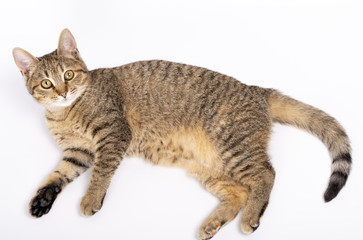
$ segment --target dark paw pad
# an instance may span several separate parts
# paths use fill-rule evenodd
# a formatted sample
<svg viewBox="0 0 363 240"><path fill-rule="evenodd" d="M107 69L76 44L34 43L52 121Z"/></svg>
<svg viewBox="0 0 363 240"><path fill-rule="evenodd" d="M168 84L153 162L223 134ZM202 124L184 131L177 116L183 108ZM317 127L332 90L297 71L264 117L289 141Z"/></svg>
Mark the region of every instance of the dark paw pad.
<svg viewBox="0 0 363 240"><path fill-rule="evenodd" d="M60 192L62 187L51 185L43 188L39 190L37 194L33 199L30 204L30 212L32 216L36 217L40 217L48 213L52 206L57 196Z"/></svg>

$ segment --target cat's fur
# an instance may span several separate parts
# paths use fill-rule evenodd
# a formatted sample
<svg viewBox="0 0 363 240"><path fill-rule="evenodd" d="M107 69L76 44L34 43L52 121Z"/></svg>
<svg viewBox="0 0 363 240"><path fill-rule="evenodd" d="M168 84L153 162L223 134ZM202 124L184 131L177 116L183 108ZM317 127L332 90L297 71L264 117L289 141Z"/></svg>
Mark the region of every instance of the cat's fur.
<svg viewBox="0 0 363 240"><path fill-rule="evenodd" d="M351 166L350 147L348 138L344 130L336 120L320 110L283 95L275 90L245 85L230 77L199 67L164 61L143 61L117 67L89 71L80 56L74 38L66 28L61 33L57 50L42 57L36 58L18 47L13 50L14 59L26 81L26 85L31 95L46 108L46 123L64 153L62 160L57 168L49 176L30 203L30 214L38 218L49 212L53 202L62 189L89 168L93 167L91 179L86 193L82 200L80 208L83 215L90 216L100 210L112 177L124 156L140 156L155 164L182 167L199 179L205 188L221 200L219 206L203 223L199 232L199 239L209 239L224 225L233 220L240 211L244 209L241 226L243 232L251 234L259 225L259 221L268 203L271 190L274 182L275 172L269 161L267 147L273 122L293 125L310 132L322 140L329 150L332 160L332 173L324 197L327 202L335 197L346 182ZM51 80L53 88L43 89L40 84L43 79ZM73 80L64 81L64 73L71 69L74 73Z"/></svg>

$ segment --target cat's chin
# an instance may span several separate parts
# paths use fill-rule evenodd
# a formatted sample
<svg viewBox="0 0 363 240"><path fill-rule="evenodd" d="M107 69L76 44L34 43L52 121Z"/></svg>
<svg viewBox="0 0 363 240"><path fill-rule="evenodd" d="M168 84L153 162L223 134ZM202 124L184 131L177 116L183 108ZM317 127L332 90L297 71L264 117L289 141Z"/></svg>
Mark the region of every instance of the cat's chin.
<svg viewBox="0 0 363 240"><path fill-rule="evenodd" d="M67 107L71 105L74 101L76 99L71 98L73 99L62 99L53 103L52 106L55 107Z"/></svg>

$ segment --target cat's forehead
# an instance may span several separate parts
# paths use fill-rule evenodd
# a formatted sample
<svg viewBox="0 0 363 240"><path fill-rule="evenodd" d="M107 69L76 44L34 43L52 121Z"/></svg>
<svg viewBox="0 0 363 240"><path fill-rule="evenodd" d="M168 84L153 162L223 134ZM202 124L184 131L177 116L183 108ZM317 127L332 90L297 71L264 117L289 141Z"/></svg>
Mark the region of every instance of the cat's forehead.
<svg viewBox="0 0 363 240"><path fill-rule="evenodd" d="M57 55L58 54L51 53L38 58L41 61L39 62L42 67L54 66L65 65L69 65L76 64L76 61L72 59Z"/></svg>
<svg viewBox="0 0 363 240"><path fill-rule="evenodd" d="M62 72L61 73L65 71L70 67L79 65L77 61L61 56L59 56L55 53L53 52L51 53L38 58L40 60L37 67L37 70L39 73L46 72L50 74L56 74L60 72Z"/></svg>

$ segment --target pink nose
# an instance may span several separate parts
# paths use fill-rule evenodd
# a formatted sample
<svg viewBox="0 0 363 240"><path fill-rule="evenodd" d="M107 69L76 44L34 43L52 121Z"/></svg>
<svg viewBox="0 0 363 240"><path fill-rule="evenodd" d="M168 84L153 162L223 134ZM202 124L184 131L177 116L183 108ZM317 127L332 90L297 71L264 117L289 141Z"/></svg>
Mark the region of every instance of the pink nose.
<svg viewBox="0 0 363 240"><path fill-rule="evenodd" d="M66 98L67 92L68 91L62 91L64 92L60 92L59 95L65 98Z"/></svg>

